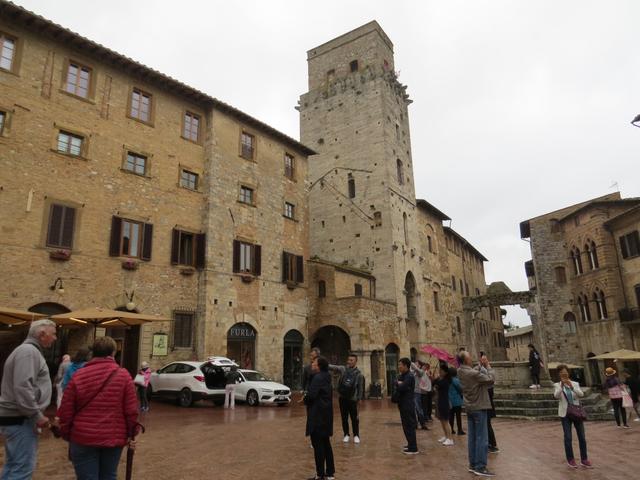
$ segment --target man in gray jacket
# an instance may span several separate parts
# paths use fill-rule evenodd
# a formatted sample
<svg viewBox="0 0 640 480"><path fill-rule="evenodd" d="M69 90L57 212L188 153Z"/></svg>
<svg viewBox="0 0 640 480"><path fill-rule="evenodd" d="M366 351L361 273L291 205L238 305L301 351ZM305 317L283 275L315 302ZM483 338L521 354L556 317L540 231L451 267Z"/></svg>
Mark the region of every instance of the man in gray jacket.
<svg viewBox="0 0 640 480"><path fill-rule="evenodd" d="M462 385L465 408L468 420L468 445L469 471L478 476L495 476L487 468L488 446L487 411L491 409L491 404L488 391L489 387L495 383L495 376L486 356L481 356L479 367L473 368L473 361L469 352L463 350L460 354L462 363L457 373Z"/></svg>
<svg viewBox="0 0 640 480"><path fill-rule="evenodd" d="M11 353L4 365L0 399L0 432L5 438L5 463L0 479L5 480L15 480L30 479L35 468L38 443L38 434L41 428L49 426L49 420L43 413L51 402L52 386L48 368L41 349L50 347L56 339L56 324L48 318L32 322L27 339Z"/></svg>
<svg viewBox="0 0 640 480"><path fill-rule="evenodd" d="M349 432L349 417L351 417L354 443L359 445L360 441L358 403L364 396L364 378L357 366L357 356L354 354L349 354L346 366L329 365L329 370L341 372L340 378L338 382L339 404L344 435L343 442L348 443L350 439Z"/></svg>

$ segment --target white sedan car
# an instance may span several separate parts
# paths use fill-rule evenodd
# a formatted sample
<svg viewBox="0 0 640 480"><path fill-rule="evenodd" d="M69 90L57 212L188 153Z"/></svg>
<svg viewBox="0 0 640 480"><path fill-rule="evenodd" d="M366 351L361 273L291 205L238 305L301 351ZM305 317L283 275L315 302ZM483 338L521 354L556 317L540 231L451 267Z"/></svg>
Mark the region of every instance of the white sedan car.
<svg viewBox="0 0 640 480"><path fill-rule="evenodd" d="M289 387L275 382L258 371L239 369L240 380L236 388L235 397L236 401L245 401L251 406L257 406L260 404L274 404L279 406L291 403L291 391Z"/></svg>

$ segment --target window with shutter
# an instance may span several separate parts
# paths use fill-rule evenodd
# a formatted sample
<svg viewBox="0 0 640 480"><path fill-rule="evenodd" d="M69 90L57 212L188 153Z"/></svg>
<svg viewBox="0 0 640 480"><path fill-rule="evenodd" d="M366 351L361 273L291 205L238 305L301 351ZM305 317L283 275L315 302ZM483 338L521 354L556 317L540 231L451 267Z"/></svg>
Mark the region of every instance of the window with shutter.
<svg viewBox="0 0 640 480"><path fill-rule="evenodd" d="M145 222L143 230L142 247L142 251L140 256L141 260L146 261L150 261L152 253L152 248L153 224L146 224Z"/></svg>
<svg viewBox="0 0 640 480"><path fill-rule="evenodd" d="M354 284L354 295L360 297L358 296L362 296L363 292L363 289L361 284Z"/></svg>
<svg viewBox="0 0 640 480"><path fill-rule="evenodd" d="M176 348L189 348L193 346L194 314L193 312L174 312L173 339L173 346Z"/></svg>
<svg viewBox="0 0 640 480"><path fill-rule="evenodd" d="M46 246L51 247L69 249L73 249L73 241L75 225L75 208L70 207L58 204L52 204L50 210Z"/></svg>
<svg viewBox="0 0 640 480"><path fill-rule="evenodd" d="M261 246L241 241L234 240L233 253L233 269L234 273L249 273L257 276L261 275Z"/></svg>
<svg viewBox="0 0 640 480"><path fill-rule="evenodd" d="M109 253L110 256L120 256L121 242L122 219L116 216L112 216L112 220L111 233Z"/></svg>

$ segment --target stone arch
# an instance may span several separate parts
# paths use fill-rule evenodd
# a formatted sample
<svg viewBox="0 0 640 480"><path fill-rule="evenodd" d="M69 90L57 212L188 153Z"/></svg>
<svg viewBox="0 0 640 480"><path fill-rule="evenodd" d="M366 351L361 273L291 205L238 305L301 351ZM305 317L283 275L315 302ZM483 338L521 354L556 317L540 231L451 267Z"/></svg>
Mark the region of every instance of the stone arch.
<svg viewBox="0 0 640 480"><path fill-rule="evenodd" d="M250 369L256 368L256 356L257 338L258 332L250 323L244 322L239 322L230 327L227 333L227 357L235 361L241 368Z"/></svg>
<svg viewBox="0 0 640 480"><path fill-rule="evenodd" d="M577 330L577 324L576 317L574 313L570 311L567 311L563 317L565 328L566 333L571 334L575 334Z"/></svg>
<svg viewBox="0 0 640 480"><path fill-rule="evenodd" d="M328 359L329 363L345 365L347 357L351 349L351 341L349 336L345 330L335 325L327 325L320 328L313 334L312 338L311 347L316 347L320 349L321 355Z"/></svg>
<svg viewBox="0 0 640 480"><path fill-rule="evenodd" d="M397 376L398 372L397 366L400 356L400 351L398 346L394 343L389 343L385 348L385 366L386 376L387 394L390 395L392 394L392 390L393 384Z"/></svg>
<svg viewBox="0 0 640 480"><path fill-rule="evenodd" d="M283 366L283 383L292 389L299 390L302 386L303 360L303 355L304 337L302 333L295 329L290 329L284 336L283 341L284 345Z"/></svg>

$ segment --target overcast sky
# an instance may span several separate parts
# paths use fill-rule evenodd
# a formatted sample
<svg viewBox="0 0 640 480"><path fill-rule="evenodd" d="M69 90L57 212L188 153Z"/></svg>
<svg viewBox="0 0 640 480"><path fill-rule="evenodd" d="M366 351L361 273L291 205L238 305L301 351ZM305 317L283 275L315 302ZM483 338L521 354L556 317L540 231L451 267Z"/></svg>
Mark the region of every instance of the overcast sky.
<svg viewBox="0 0 640 480"><path fill-rule="evenodd" d="M156 1L16 0L21 5L72 30L229 103L292 136L299 139L298 96L307 90L306 51L375 18L395 44L395 65L414 102L409 108L417 198L425 198L453 218L452 227L474 244L490 260L486 265L487 282L503 280L514 290L527 289L523 263L531 257L528 244L519 238L519 221L616 190L615 181L624 196L640 196L640 130L628 124L640 110L640 1L483 0L357 1L338 0L310 1ZM518 324L529 323L524 309L510 308L508 318Z"/></svg>

